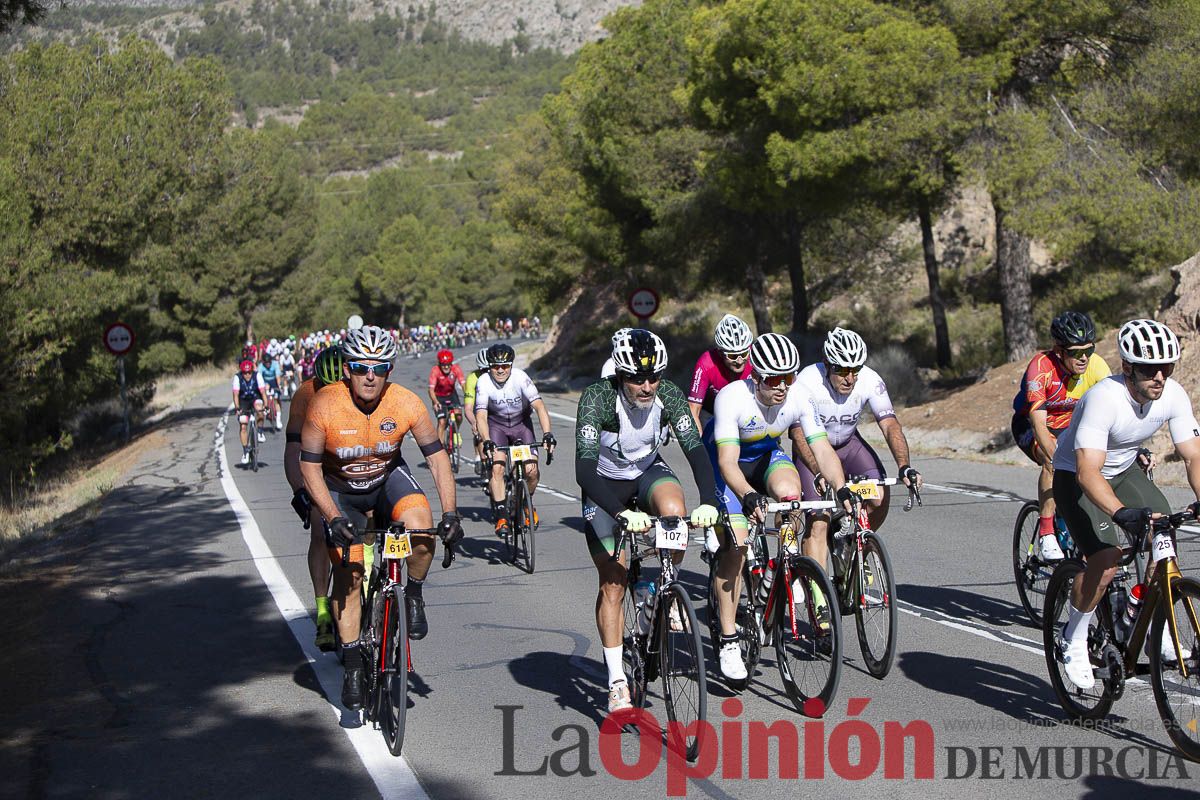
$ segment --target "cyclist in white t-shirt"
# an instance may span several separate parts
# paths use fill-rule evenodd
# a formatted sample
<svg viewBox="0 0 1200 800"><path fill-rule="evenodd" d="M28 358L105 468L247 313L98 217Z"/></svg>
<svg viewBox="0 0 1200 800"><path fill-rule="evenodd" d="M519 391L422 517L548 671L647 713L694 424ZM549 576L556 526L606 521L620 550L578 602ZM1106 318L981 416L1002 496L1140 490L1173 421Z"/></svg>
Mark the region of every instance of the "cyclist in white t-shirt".
<svg viewBox="0 0 1200 800"><path fill-rule="evenodd" d="M1186 390L1170 377L1181 354L1178 339L1168 327L1154 320L1138 319L1125 323L1118 335L1122 372L1100 381L1079 401L1067 430L1060 437L1053 461L1054 471L1053 492L1058 511L1088 562L1083 578L1074 583L1060 654L1068 679L1081 689L1091 689L1095 682L1088 650L1088 630L1095 609L1116 572L1124 543L1117 526L1138 537L1145 537L1152 517L1170 512L1168 501L1137 464L1140 446L1166 423L1177 452L1185 464L1188 480L1200 507L1200 431ZM1162 637L1163 660L1175 661L1175 649L1169 635Z"/></svg>

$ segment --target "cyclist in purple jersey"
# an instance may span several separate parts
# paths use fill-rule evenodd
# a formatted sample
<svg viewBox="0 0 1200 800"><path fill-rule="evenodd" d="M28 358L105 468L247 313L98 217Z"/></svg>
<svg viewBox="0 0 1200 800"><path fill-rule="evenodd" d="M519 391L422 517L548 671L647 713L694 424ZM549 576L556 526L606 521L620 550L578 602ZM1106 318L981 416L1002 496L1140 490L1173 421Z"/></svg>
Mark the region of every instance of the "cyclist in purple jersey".
<svg viewBox="0 0 1200 800"><path fill-rule="evenodd" d="M702 353L696 364L687 398L689 406L698 430L703 430L706 438L711 440L711 426L701 426L700 414L702 410L712 416L716 394L729 383L750 378L749 350L753 337L748 325L742 319L727 313L717 324L714 335L716 347Z"/></svg>

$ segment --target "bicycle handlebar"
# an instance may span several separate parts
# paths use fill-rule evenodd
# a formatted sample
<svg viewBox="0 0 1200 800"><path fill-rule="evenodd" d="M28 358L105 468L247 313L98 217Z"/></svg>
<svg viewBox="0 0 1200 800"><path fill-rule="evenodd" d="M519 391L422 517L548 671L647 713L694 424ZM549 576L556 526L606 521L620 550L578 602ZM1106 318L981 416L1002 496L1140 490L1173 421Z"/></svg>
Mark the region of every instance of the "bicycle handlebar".
<svg viewBox="0 0 1200 800"><path fill-rule="evenodd" d="M627 526L627 519L618 516L617 521L620 531L620 535L617 539L617 545L608 560L617 562L624 546L627 535L632 536L634 532L630 531ZM692 525L688 517L671 515L652 516L648 515L651 522L651 527L647 532L653 529L653 523L662 520L673 527L682 522L691 530L708 527Z"/></svg>
<svg viewBox="0 0 1200 800"><path fill-rule="evenodd" d="M1126 538L1129 546L1121 549L1126 551L1117 564L1124 566L1132 562L1138 552L1145 548L1149 548L1155 533L1169 532L1177 529L1187 522L1196 520L1197 516L1190 507L1177 512L1171 513L1156 519L1151 519L1140 544L1137 540L1137 535L1130 532L1122 527L1118 526Z"/></svg>
<svg viewBox="0 0 1200 800"><path fill-rule="evenodd" d="M873 479L862 476L848 476L846 486L859 485L871 485L888 486L903 485L902 481L896 478ZM923 502L919 491L914 483L907 487L909 496L903 508L904 512L911 512L915 500L917 507L923 507Z"/></svg>
<svg viewBox="0 0 1200 800"><path fill-rule="evenodd" d="M534 444L518 445L493 446L491 449L495 451L509 451L517 447L527 447L535 451L543 449L543 444L539 443ZM546 453L546 463L548 467L553 461L554 450L545 447ZM489 461L495 461L487 457L485 452L485 460Z"/></svg>

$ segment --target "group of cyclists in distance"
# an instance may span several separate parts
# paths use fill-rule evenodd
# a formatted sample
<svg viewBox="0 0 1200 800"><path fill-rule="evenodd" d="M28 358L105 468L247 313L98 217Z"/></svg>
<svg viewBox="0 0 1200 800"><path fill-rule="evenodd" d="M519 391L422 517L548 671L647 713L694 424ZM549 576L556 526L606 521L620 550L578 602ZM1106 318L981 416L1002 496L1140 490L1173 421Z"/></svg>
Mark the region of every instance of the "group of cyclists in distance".
<svg viewBox="0 0 1200 800"><path fill-rule="evenodd" d="M718 563L714 582L721 640L714 643L721 675L733 686L748 679L734 619L749 531L772 501L832 499L850 515L862 504L876 533L887 518L890 492L862 501L847 483L853 478L883 479L884 461L858 430L866 411L880 430L901 485L919 491L923 485L883 377L867 366L868 348L860 334L840 327L827 333L817 362L805 365L794 342L775 332L755 336L745 321L727 313L715 327L713 346L698 358L687 390L665 377L669 350L660 335L642 328L621 328L612 334L610 357L579 397L575 429L575 475L581 494L584 539L598 576L595 618L607 675L607 709L613 713L632 707L622 639L629 557L613 558L621 531L645 532L657 516L685 517L692 526L710 530L706 547ZM336 625L344 656L343 704L354 711L363 705L363 664L357 653L363 561L361 538L369 513L380 528L397 521L414 530L434 530L431 506L400 451L401 440L410 433L430 469L443 513L435 532L451 547L464 535L445 443L449 416L468 422L491 502L495 534L507 534L503 446L538 443L551 454L557 445L549 414L531 377L515 365L516 351L504 340L482 347L461 366L445 346L437 352L426 387L436 424L418 394L387 379L412 333L353 323L342 332L316 332L250 353L233 382L240 417L263 412L262 400L284 352L312 357L312 370L292 392L284 465L295 508L310 536L309 562L315 598L318 648L332 650ZM1012 432L1017 445L1038 467L1038 554L1048 563L1065 557L1055 535L1055 514L1064 521L1087 563L1085 576L1074 587L1059 656L1072 683L1084 689L1095 683L1086 637L1095 607L1117 568L1119 528L1144 537L1152 518L1170 512L1166 499L1144 473L1154 462L1141 446L1166 424L1200 508L1200 432L1186 391L1170 377L1180 357L1179 339L1165 324L1145 318L1126 322L1117 333L1120 367L1115 374L1096 352L1096 326L1086 314L1066 310L1051 321L1052 347L1031 359L1013 404ZM437 543L434 534L425 534L409 556L405 598L409 636L418 641L428 633L422 590ZM807 511L806 533L797 547L821 566L828 565L830 515ZM700 503L688 510L681 478L662 455L673 437L683 452ZM538 488L536 460L525 471L530 495ZM833 598L816 597L818 615L830 616ZM1162 658L1175 659L1175 644L1164 637Z"/></svg>

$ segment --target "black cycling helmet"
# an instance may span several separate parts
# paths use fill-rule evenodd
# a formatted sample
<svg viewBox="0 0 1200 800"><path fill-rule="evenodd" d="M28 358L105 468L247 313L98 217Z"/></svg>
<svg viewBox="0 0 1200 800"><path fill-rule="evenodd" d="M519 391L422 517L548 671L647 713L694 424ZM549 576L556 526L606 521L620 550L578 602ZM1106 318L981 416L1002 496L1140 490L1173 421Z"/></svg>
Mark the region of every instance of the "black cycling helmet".
<svg viewBox="0 0 1200 800"><path fill-rule="evenodd" d="M1050 330L1052 338L1057 344L1070 347L1090 344L1096 341L1096 331L1092 320L1086 313L1071 311L1065 311L1054 318L1051 323Z"/></svg>
<svg viewBox="0 0 1200 800"><path fill-rule="evenodd" d="M510 345L499 343L491 346L488 350L488 366L509 365L513 364L515 357L515 352Z"/></svg>

